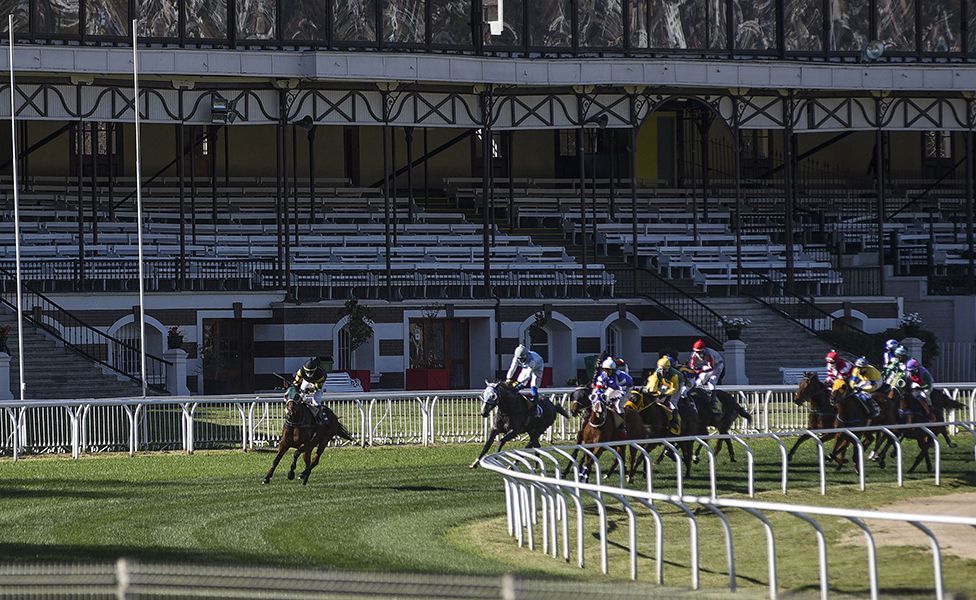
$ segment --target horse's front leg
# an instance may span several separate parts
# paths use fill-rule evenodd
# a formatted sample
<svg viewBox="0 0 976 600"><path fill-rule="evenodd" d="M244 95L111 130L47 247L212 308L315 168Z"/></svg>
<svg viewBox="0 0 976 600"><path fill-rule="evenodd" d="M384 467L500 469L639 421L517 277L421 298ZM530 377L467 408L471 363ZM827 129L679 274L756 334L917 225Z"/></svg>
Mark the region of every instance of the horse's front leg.
<svg viewBox="0 0 976 600"><path fill-rule="evenodd" d="M482 450L478 457L468 466L472 469L477 467L480 461L487 453L494 442L499 433L498 427L494 427L491 431L487 440L484 445Z"/></svg>
<svg viewBox="0 0 976 600"><path fill-rule="evenodd" d="M296 448L294 454L292 462L287 477L288 480L294 480L295 474L298 459L302 451L302 446Z"/></svg>
<svg viewBox="0 0 976 600"><path fill-rule="evenodd" d="M281 440L279 443L278 452L273 461L271 467L266 474L263 480L263 484L269 484L277 467L285 452L286 453L288 448L286 440L283 435Z"/></svg>
<svg viewBox="0 0 976 600"><path fill-rule="evenodd" d="M791 462L800 445L805 441L810 438L811 438L811 434L803 433L796 441L790 450L787 458Z"/></svg>
<svg viewBox="0 0 976 600"><path fill-rule="evenodd" d="M305 467L303 471L299 476L299 478L302 482L303 486L307 484L311 469L311 451L312 453L311 439L309 442L305 444L303 454L302 452Z"/></svg>
<svg viewBox="0 0 976 600"><path fill-rule="evenodd" d="M500 452L506 443L514 439L519 433L517 430L513 429L505 434L499 441L497 451Z"/></svg>

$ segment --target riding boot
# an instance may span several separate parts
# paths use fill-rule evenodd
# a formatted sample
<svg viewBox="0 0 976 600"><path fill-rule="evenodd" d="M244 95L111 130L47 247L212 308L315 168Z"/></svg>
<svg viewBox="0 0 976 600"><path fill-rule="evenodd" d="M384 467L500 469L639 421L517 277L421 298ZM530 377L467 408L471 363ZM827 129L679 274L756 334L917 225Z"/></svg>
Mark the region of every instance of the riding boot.
<svg viewBox="0 0 976 600"><path fill-rule="evenodd" d="M668 429L672 431L676 430L678 428L679 410L676 408L671 411L671 417L668 425Z"/></svg>
<svg viewBox="0 0 976 600"><path fill-rule="evenodd" d="M869 413L869 418L874 419L880 416L880 407L876 400L870 396L868 397Z"/></svg>
<svg viewBox="0 0 976 600"><path fill-rule="evenodd" d="M710 395L711 409L714 415L720 418L722 415L723 410L720 402L717 396L717 390L711 390Z"/></svg>

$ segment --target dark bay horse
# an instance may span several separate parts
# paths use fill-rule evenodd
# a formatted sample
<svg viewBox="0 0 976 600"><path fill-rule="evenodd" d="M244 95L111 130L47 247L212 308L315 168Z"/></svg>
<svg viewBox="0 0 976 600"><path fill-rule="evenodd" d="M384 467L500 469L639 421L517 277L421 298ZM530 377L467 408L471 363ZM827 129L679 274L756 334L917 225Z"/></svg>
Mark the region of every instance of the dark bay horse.
<svg viewBox="0 0 976 600"><path fill-rule="evenodd" d="M555 420L556 414L560 414L567 418L570 416L563 407L555 405L547 398L540 395L538 404L542 409L542 416L528 419L528 401L512 386L504 382L491 383L486 381L487 386L482 395L483 408L482 416L486 418L490 416L492 409L498 408L493 428L480 454L469 467L474 469L488 452L498 435L502 435L499 441L498 452L509 441L526 432L530 438L526 448L536 448L540 446L539 439L545 431L551 427Z"/></svg>
<svg viewBox="0 0 976 600"><path fill-rule="evenodd" d="M719 434L728 434L734 421L740 417L744 418L751 426L752 416L745 408L741 406L733 395L721 390L716 390L716 397L721 408L721 414L716 415L713 409L709 391L695 386L687 392L687 401L696 403L698 415L698 435L708 435L710 427L716 429ZM724 442L732 462L736 462L734 447L730 439L721 439L716 441L715 454L717 458ZM694 462L698 463L701 445L696 445L694 452Z"/></svg>
<svg viewBox="0 0 976 600"><path fill-rule="evenodd" d="M923 425L927 423L945 421L945 410L957 410L965 407L940 390L933 389L930 397L932 401L931 420L914 397L907 381L903 379L893 383L891 395L892 400L897 406L898 422L902 423ZM932 471L930 449L934 441L928 434L919 429L901 429L894 432L900 440L906 438L915 440L919 448L919 452L908 472L913 473L924 459L928 473ZM883 467L886 454L893 449L894 442L888 437L878 451L879 465ZM929 430L936 436L941 435L952 448L956 445L950 439L946 426L929 426Z"/></svg>
<svg viewBox="0 0 976 600"><path fill-rule="evenodd" d="M304 457L305 468L298 478L306 485L311 472L318 464L325 446L337 436L349 441L355 441L332 410L323 405L323 411L327 416L325 422L317 421L305 397L297 386L291 385L286 392L286 406L284 423L278 445L276 457L261 483L268 484L272 480L273 474L284 454L291 448L296 449L287 478L293 480L299 455ZM313 460L311 453L314 447L316 452Z"/></svg>
<svg viewBox="0 0 976 600"><path fill-rule="evenodd" d="M636 407L636 411L640 416L647 429L648 437L653 438L661 438L676 437L675 433L670 430L670 411L659 401L639 388L631 389L628 405ZM677 436L682 437L699 435L699 416L697 407L686 399L678 402L678 409L680 417L680 430ZM694 457L694 449L695 441L679 441L674 445L680 450L684 464L685 478L691 478L691 468ZM631 454L631 476L635 473L637 451L633 450ZM659 463L665 454L671 456L672 452L668 449L657 459ZM649 444L644 447L649 451L659 444Z"/></svg>
<svg viewBox="0 0 976 600"><path fill-rule="evenodd" d="M845 380L837 379L831 391L830 402L836 411L833 428L849 427L865 427L873 424L869 410L859 398L855 396ZM838 468L842 467L845 461L846 449L851 443L851 437L843 432L838 432L829 436L834 439L834 446L829 457L837 463ZM866 448L874 440L875 432L869 431L865 432L851 432L859 439L864 440L863 444ZM856 462L854 463L855 471L859 468Z"/></svg>
<svg viewBox="0 0 976 600"><path fill-rule="evenodd" d="M576 440L576 444L594 444L631 439L642 439L648 437L648 431L638 413L632 409L625 407L622 416L601 402L593 403L590 396L591 390L586 387L579 387L570 396L570 411L573 416L581 416L581 423ZM583 460L580 476L586 481L594 460L588 454ZM597 447L592 452L598 458L603 453L603 448ZM616 471L619 465L615 462L613 466L607 473L607 477ZM563 476L567 475L572 463L565 468ZM574 460L578 454L578 449L574 449L572 454ZM631 448L632 463L636 450ZM632 471L628 476L628 480L632 480Z"/></svg>
<svg viewBox="0 0 976 600"><path fill-rule="evenodd" d="M834 427L836 411L830 403L830 389L821 381L816 372L805 372L793 400L795 404L801 406L809 404L807 428L810 432ZM792 460L798 448L803 442L812 437L810 434L803 434L795 442L788 454L788 460ZM820 436L820 441L827 441L833 434L825 434Z"/></svg>

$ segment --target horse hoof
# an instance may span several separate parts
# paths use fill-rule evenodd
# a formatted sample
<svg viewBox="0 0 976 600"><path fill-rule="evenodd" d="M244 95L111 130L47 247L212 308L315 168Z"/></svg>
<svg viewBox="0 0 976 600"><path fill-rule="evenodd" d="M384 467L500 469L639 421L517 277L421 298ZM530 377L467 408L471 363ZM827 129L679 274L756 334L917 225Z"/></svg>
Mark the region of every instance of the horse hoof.
<svg viewBox="0 0 976 600"><path fill-rule="evenodd" d="M958 446L957 444L951 441L949 442L948 443L948 447L951 448L957 448Z"/></svg>
<svg viewBox="0 0 976 600"><path fill-rule="evenodd" d="M470 469L474 469L478 467L479 466L479 462L480 461L476 460L470 464L468 468Z"/></svg>
<svg viewBox="0 0 976 600"><path fill-rule="evenodd" d="M302 481L302 485L305 486L307 485L308 481L308 479L307 478L303 478Z"/></svg>
<svg viewBox="0 0 976 600"><path fill-rule="evenodd" d="M270 479L268 478L264 478L262 481L262 485L266 485L270 483Z"/></svg>
<svg viewBox="0 0 976 600"><path fill-rule="evenodd" d="M730 461L731 463L735 463L737 462L735 457L730 457Z"/></svg>
<svg viewBox="0 0 976 600"><path fill-rule="evenodd" d="M693 464L699 464L700 457L696 456L692 459Z"/></svg>
<svg viewBox="0 0 976 600"><path fill-rule="evenodd" d="M289 480L293 480L295 477L295 473L293 472L289 472L287 475L287 479Z"/></svg>

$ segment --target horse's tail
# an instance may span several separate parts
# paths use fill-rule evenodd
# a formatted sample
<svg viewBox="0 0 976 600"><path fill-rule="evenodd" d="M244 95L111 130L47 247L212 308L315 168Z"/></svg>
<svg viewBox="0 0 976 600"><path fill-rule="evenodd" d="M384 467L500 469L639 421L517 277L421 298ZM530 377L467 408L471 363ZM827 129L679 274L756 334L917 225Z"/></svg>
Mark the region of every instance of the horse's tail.
<svg viewBox="0 0 976 600"><path fill-rule="evenodd" d="M338 425L337 435L342 438L350 442L355 442L355 440L348 430L344 426L340 421Z"/></svg>
<svg viewBox="0 0 976 600"><path fill-rule="evenodd" d="M752 416L750 412L740 404L736 401L734 405L735 406L735 410L739 417L745 418L751 425L752 420Z"/></svg>
<svg viewBox="0 0 976 600"><path fill-rule="evenodd" d="M965 405L953 399L947 394L943 392L942 397L942 402L941 402L943 410L959 410L967 407Z"/></svg>
<svg viewBox="0 0 976 600"><path fill-rule="evenodd" d="M556 412L566 418L570 418L570 415L566 409L562 405L557 403L553 403L553 406Z"/></svg>

